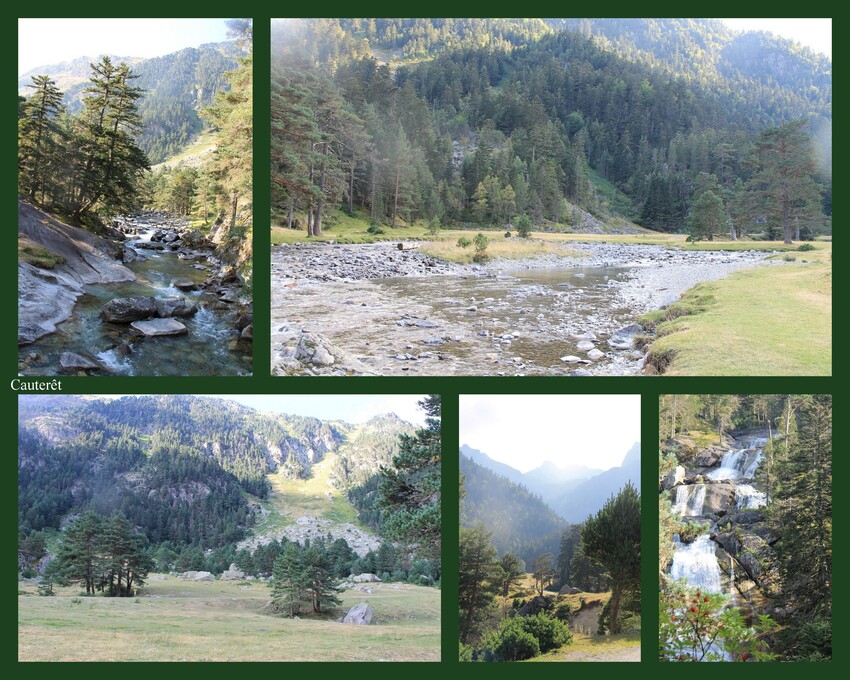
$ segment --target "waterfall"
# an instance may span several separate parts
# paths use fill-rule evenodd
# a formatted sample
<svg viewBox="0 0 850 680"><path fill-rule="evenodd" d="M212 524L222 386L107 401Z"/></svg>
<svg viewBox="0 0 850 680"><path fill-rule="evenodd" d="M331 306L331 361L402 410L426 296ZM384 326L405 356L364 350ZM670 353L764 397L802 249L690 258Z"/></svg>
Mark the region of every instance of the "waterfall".
<svg viewBox="0 0 850 680"><path fill-rule="evenodd" d="M699 516L703 514L703 510L706 494L706 486L703 484L694 484L690 485L681 485L676 487L676 499L673 505L672 510L684 517L689 516Z"/></svg>
<svg viewBox="0 0 850 680"><path fill-rule="evenodd" d="M737 484L735 490L736 506L741 509L757 509L766 505L766 493L756 490L752 485L746 484Z"/></svg>
<svg viewBox="0 0 850 680"><path fill-rule="evenodd" d="M736 480L744 478L753 479L762 457L761 440L753 440L759 444L759 448L753 447L729 451L723 455L720 466L705 475L711 479L716 481L723 480Z"/></svg>
<svg viewBox="0 0 850 680"><path fill-rule="evenodd" d="M691 587L697 587L708 593L721 593L721 571L715 555L715 546L707 534L703 534L690 544L683 544L675 537L674 542L674 551L670 575L675 579L683 578Z"/></svg>

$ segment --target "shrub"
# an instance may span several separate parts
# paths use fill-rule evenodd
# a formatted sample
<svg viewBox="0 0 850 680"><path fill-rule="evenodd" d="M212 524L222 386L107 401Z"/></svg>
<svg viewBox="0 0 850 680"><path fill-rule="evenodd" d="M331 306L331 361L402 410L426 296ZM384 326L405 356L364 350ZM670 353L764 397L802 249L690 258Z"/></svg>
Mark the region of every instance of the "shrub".
<svg viewBox="0 0 850 680"><path fill-rule="evenodd" d="M556 619L550 619L545 613L541 612L534 616L517 617L523 629L537 640L541 654L560 647L569 642L572 636L567 626L563 622Z"/></svg>
<svg viewBox="0 0 850 680"><path fill-rule="evenodd" d="M371 223L369 227L367 228L367 232L374 235L384 234L385 232L383 228L379 224L375 223Z"/></svg>
<svg viewBox="0 0 850 680"><path fill-rule="evenodd" d="M441 227L440 219L436 217L429 221L428 230L431 235L436 235Z"/></svg>
<svg viewBox="0 0 850 680"><path fill-rule="evenodd" d="M21 577L29 579L34 578L38 575L35 569L29 567L25 567L21 572Z"/></svg>
<svg viewBox="0 0 850 680"><path fill-rule="evenodd" d="M532 225L530 218L526 215L521 215L514 220L514 226L516 229L518 235L522 238L529 238L530 236Z"/></svg>
<svg viewBox="0 0 850 680"><path fill-rule="evenodd" d="M816 249L814 245L810 243L803 243L796 249L799 251L803 252L812 251Z"/></svg>
<svg viewBox="0 0 850 680"><path fill-rule="evenodd" d="M459 653L458 660L461 662L472 662L472 653L473 649L470 645L465 645L459 641Z"/></svg>
<svg viewBox="0 0 850 680"><path fill-rule="evenodd" d="M733 608L726 609L726 595L707 594L678 582L659 593L659 659L665 661L693 662L724 660L718 645L736 661L771 661L777 657L769 650L768 639L778 628L768 615L758 615L755 626L747 627L740 611Z"/></svg>
<svg viewBox="0 0 850 680"><path fill-rule="evenodd" d="M571 607L568 603L560 603L555 609L553 613L555 619L564 623L569 623L572 614Z"/></svg>
<svg viewBox="0 0 850 680"><path fill-rule="evenodd" d="M456 245L461 248L466 248L472 245L472 241L464 236L458 238Z"/></svg>
<svg viewBox="0 0 850 680"><path fill-rule="evenodd" d="M485 641L484 647L492 650L499 661L518 661L539 656L541 652L538 640L530 633L525 630L522 624L522 617L517 617L502 621L498 630L488 635Z"/></svg>
<svg viewBox="0 0 850 680"><path fill-rule="evenodd" d="M506 237L504 238L511 238L512 236L511 232L510 231L506 231L504 236Z"/></svg>
<svg viewBox="0 0 850 680"><path fill-rule="evenodd" d="M792 262L796 261L796 256L789 254L785 254L782 259L787 262Z"/></svg>
<svg viewBox="0 0 850 680"><path fill-rule="evenodd" d="M480 232L474 237L474 243L475 249L477 253L483 253L486 249L489 243L489 240L487 236Z"/></svg>

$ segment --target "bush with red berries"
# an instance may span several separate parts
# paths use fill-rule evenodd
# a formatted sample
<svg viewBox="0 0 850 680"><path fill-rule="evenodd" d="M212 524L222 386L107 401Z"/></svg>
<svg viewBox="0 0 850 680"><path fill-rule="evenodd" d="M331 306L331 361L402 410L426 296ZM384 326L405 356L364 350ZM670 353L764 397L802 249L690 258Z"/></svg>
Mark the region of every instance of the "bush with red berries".
<svg viewBox="0 0 850 680"><path fill-rule="evenodd" d="M659 657L664 661L692 662L707 661L770 661L776 658L768 646L768 637L778 629L775 623L768 615L759 615L753 626L747 626L740 611L732 607L727 607L728 599L725 595L704 593L698 588L690 588L682 582L676 582L661 590L659 605L660 624Z"/></svg>

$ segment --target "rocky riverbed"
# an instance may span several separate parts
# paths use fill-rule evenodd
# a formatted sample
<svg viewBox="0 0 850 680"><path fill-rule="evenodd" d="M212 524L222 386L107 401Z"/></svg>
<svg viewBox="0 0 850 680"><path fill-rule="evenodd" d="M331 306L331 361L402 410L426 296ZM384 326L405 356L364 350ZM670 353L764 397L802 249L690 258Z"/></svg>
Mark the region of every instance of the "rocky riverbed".
<svg viewBox="0 0 850 680"><path fill-rule="evenodd" d="M252 303L235 268L217 259L213 243L187 225L185 220L154 212L114 220L99 238L50 218L38 219L43 213L24 205L23 221L19 213L19 231L61 259L50 271L24 263L19 266L19 372L26 375L79 374L170 375L235 375L251 373L252 349ZM50 306L40 301L55 301Z"/></svg>
<svg viewBox="0 0 850 680"><path fill-rule="evenodd" d="M525 260L500 260L477 265L459 265L435 260L413 244L334 245L319 243L278 246L272 250L272 373L279 375L623 375L642 373L644 352L636 347L635 338L644 332L635 322L638 315L674 302L683 292L702 281L720 278L738 270L762 264L769 253L751 251L729 252L668 250L658 246L593 243L564 244L564 252Z"/></svg>

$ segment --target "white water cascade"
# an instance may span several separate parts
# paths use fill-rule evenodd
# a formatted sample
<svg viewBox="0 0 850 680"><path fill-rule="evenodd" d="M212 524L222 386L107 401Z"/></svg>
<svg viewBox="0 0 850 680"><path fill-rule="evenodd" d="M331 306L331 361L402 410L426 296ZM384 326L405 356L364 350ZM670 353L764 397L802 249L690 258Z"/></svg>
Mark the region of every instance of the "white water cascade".
<svg viewBox="0 0 850 680"><path fill-rule="evenodd" d="M706 485L702 484L693 484L689 485L681 485L676 488L676 498L672 510L684 517L702 515L706 494Z"/></svg>
<svg viewBox="0 0 850 680"><path fill-rule="evenodd" d="M708 534L703 534L689 544L682 544L678 536L674 537L674 552L670 574L673 579L684 579L691 587L698 587L703 591L709 593L721 593L721 571L715 553L715 543L710 539Z"/></svg>

